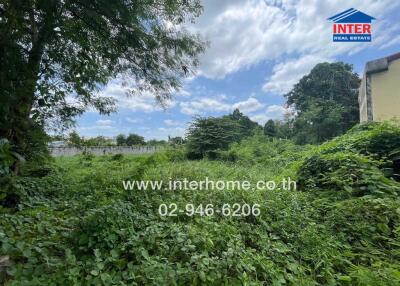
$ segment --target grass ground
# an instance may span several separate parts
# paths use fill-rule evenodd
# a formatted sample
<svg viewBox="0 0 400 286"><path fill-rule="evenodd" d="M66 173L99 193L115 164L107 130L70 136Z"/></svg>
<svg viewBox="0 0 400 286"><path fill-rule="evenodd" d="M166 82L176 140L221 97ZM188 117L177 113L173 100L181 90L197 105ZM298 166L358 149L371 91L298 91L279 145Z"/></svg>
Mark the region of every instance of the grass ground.
<svg viewBox="0 0 400 286"><path fill-rule="evenodd" d="M0 236L2 257L7 257L0 280L7 285L400 285L400 216L399 183L395 182L386 161L400 144L399 128L391 125L380 125L355 130L320 147L299 147L287 141L270 141L257 135L233 146L227 151L221 152L219 160L187 161L179 150L144 156L82 156L57 158L50 166L48 174L38 177L29 176L14 179L13 185L22 198L16 209L1 209ZM124 190L122 180L204 180L205 176L212 180L247 180L251 182L275 180L290 177L298 182L298 191L236 190L181 191ZM182 210L188 203L194 206L212 204L217 208L225 204L259 204L260 216L226 216L215 213L209 216L178 214L172 217L158 215L159 204L175 204ZM378 144L379 138L385 138L382 146Z"/></svg>

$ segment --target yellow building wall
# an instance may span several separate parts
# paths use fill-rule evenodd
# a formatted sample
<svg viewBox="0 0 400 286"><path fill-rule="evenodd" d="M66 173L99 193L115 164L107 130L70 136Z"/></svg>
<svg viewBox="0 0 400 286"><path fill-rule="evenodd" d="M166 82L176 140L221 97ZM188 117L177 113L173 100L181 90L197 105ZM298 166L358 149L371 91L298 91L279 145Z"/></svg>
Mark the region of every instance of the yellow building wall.
<svg viewBox="0 0 400 286"><path fill-rule="evenodd" d="M395 117L400 118L400 59L398 59L389 63L389 68L385 71L371 74L371 93L372 97L373 119L375 121L381 121L393 118Z"/></svg>

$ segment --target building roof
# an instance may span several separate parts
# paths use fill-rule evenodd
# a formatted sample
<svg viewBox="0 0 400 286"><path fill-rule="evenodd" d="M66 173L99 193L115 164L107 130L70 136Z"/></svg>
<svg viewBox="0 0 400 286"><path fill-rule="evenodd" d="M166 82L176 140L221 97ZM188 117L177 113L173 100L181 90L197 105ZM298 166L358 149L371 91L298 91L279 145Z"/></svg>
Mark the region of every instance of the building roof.
<svg viewBox="0 0 400 286"><path fill-rule="evenodd" d="M367 62L365 66L365 73L372 74L370 73L375 73L387 70L390 62L391 62L395 60L400 59L400 52L399 52L389 56L374 60Z"/></svg>
<svg viewBox="0 0 400 286"><path fill-rule="evenodd" d="M327 19L333 21L336 23L371 23L372 20L375 20L375 18L364 13L353 8L344 11L329 18Z"/></svg>

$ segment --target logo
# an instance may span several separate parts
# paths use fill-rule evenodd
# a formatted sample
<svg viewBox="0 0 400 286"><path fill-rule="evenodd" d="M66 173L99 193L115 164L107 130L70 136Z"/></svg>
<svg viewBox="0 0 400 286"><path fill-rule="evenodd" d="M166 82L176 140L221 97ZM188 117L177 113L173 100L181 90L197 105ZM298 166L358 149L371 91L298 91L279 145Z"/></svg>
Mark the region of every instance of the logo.
<svg viewBox="0 0 400 286"><path fill-rule="evenodd" d="M327 19L333 21L333 42L371 42L372 37L371 32L371 23L375 18L353 8L351 8Z"/></svg>

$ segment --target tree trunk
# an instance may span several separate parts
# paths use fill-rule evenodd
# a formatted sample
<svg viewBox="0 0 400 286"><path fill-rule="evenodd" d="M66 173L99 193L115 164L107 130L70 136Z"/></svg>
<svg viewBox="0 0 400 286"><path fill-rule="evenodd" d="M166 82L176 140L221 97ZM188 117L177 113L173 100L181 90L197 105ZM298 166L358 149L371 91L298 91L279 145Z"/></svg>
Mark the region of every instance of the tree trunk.
<svg viewBox="0 0 400 286"><path fill-rule="evenodd" d="M21 66L20 72L21 76L18 80L18 83L13 91L13 96L14 98L12 106L10 106L9 121L12 123L7 131L7 138L13 146L15 146L18 152L24 154L28 146L28 142L26 142L26 134L30 131L33 126L33 123L30 117L34 101L37 81L38 81L40 64L43 51L43 43L36 43L30 51L28 62L24 65Z"/></svg>
<svg viewBox="0 0 400 286"><path fill-rule="evenodd" d="M35 5L25 12L29 14L29 34L31 38L31 48L27 54L25 49L19 43L19 38L15 38L13 31L14 27L10 26L0 40L0 52L4 52L0 56L2 63L0 67L0 82L2 86L0 106L0 137L7 138L17 152L24 156L29 152L30 143L27 135L34 127L34 123L30 117L33 105L35 101L35 94L38 82L41 62L46 43L48 43L54 33L53 28L57 10L56 5L57 1L50 0L51 5L46 6L45 15L40 23L36 22L35 13ZM19 10L18 5L12 9Z"/></svg>

